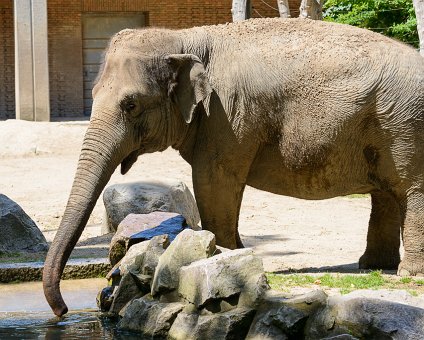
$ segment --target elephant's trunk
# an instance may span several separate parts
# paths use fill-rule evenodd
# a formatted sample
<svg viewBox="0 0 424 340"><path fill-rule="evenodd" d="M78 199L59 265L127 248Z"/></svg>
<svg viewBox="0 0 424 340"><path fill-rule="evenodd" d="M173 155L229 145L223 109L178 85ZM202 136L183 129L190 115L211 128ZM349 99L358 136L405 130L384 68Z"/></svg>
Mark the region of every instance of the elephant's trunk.
<svg viewBox="0 0 424 340"><path fill-rule="evenodd" d="M116 168L123 159L122 143L116 132L110 127L107 132L97 123L92 121L85 136L75 178L64 215L56 235L47 255L43 272L43 284L45 296L54 313L58 316L65 314L68 310L60 291L60 280L66 263L72 251L83 231L99 196Z"/></svg>

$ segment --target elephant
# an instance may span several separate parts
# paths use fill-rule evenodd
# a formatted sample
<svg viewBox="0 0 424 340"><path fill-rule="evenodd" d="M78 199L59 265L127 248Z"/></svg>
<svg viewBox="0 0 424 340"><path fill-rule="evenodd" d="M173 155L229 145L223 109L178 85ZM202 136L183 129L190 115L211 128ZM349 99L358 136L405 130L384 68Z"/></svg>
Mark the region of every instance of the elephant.
<svg viewBox="0 0 424 340"><path fill-rule="evenodd" d="M371 193L372 203L366 249L359 262L361 268L397 268L400 275L418 275L424 273L424 60L413 48L376 33L346 25L302 19L263 18L232 23L175 30L152 28L122 30L111 38L93 90L92 114L85 136L72 188L62 221L47 256L43 273L43 285L46 298L55 314L60 316L68 312L60 291L60 278L67 260L82 232L97 200L115 169L119 166L124 175L142 154L173 148L191 165L193 185L203 228L215 233L217 244L232 249L243 246L237 228L243 192L246 185L273 193L311 200L323 199L355 193ZM405 252L401 262L399 252L402 234Z"/></svg>

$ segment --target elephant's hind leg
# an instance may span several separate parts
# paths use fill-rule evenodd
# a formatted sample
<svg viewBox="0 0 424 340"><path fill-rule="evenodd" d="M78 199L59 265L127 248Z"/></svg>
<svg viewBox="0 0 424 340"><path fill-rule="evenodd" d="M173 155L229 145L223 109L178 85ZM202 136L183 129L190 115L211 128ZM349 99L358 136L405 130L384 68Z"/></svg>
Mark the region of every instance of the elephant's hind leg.
<svg viewBox="0 0 424 340"><path fill-rule="evenodd" d="M413 189L408 191L406 196L401 205L401 214L404 219L402 227L402 233L405 252L398 269L398 275L405 276L415 275L424 276L424 191L422 190Z"/></svg>
<svg viewBox="0 0 424 340"><path fill-rule="evenodd" d="M359 269L397 269L400 261L399 246L400 248L400 234L401 220L400 207L396 199L392 193L381 191L375 191L371 193L372 207L367 237L367 244L365 252L359 260Z"/></svg>

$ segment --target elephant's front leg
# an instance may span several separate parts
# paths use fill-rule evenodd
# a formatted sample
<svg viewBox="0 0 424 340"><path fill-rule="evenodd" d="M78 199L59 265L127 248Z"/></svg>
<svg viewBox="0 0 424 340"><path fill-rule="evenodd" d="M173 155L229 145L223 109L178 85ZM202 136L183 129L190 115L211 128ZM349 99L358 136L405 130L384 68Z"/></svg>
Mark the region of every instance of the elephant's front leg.
<svg viewBox="0 0 424 340"><path fill-rule="evenodd" d="M238 232L238 221L243 193L245 186L245 179L239 177L242 172L232 171L218 164L204 163L202 165L193 167L193 180L194 190L201 218L202 228L210 231L215 234L217 244L226 248L233 249L243 247Z"/></svg>
<svg viewBox="0 0 424 340"><path fill-rule="evenodd" d="M372 209L369 224L367 239L367 245L366 250L359 260L359 269L395 269L399 266L400 258L399 250L400 244L401 214L398 201L391 192L375 191L371 193L372 205Z"/></svg>

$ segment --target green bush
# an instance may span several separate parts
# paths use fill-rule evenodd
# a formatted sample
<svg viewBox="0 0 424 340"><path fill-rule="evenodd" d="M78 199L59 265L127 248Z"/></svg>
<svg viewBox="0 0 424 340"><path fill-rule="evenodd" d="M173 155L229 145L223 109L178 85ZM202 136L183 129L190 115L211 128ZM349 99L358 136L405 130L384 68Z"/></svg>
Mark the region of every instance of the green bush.
<svg viewBox="0 0 424 340"><path fill-rule="evenodd" d="M323 12L324 20L352 25L357 27L366 28L399 40L418 48L419 43L416 18L412 0L327 0L324 5Z"/></svg>

